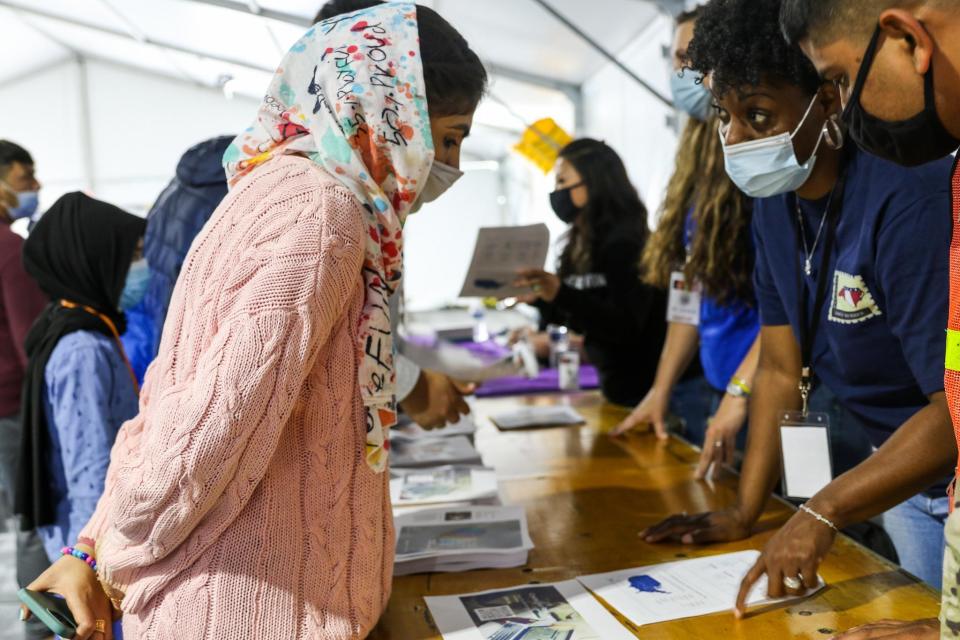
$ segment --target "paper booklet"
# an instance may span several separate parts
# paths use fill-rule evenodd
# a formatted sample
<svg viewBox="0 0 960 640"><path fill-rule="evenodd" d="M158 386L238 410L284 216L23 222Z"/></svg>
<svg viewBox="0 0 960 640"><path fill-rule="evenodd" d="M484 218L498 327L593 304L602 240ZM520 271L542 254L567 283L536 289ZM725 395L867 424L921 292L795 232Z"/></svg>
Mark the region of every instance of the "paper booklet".
<svg viewBox="0 0 960 640"><path fill-rule="evenodd" d="M582 577L578 581L633 623L639 626L733 610L742 579L760 556L760 551L750 550L741 552L718 555ZM807 597L823 588L824 584L820 579L820 586L801 596L770 600L767 596L767 580L765 576L753 586L747 601L748 606L762 605Z"/></svg>
<svg viewBox="0 0 960 640"><path fill-rule="evenodd" d="M491 420L499 429L505 430L546 427L571 426L586 423L585 419L574 409L564 406L545 406L543 407L525 407L515 410L491 416Z"/></svg>
<svg viewBox="0 0 960 640"><path fill-rule="evenodd" d="M426 603L444 640L634 640L635 636L618 622L602 605L574 580L552 584L528 585L465 595L426 597Z"/></svg>
<svg viewBox="0 0 960 640"><path fill-rule="evenodd" d="M498 499L498 484L495 470L461 465L408 470L394 469L391 481L391 499L394 506L402 506L449 503L469 503Z"/></svg>
<svg viewBox="0 0 960 640"><path fill-rule="evenodd" d="M412 467L425 467L454 464L477 465L482 465L482 460L479 453L465 435L450 437L429 437L412 440L398 439L391 440L391 447L392 465L397 468Z"/></svg>
<svg viewBox="0 0 960 640"><path fill-rule="evenodd" d="M471 414L463 417L456 423L447 425L441 428L429 430L423 428L411 421L391 428L390 433L391 440L414 440L426 438L450 437L459 435L472 436L477 432L477 426Z"/></svg>
<svg viewBox="0 0 960 640"><path fill-rule="evenodd" d="M414 573L463 571L480 568L503 568L521 566L526 563L529 550L534 546L529 536L525 512L522 507L487 506L474 506L469 508L453 507L427 510L396 516L396 550L395 575L408 575Z"/></svg>
<svg viewBox="0 0 960 640"><path fill-rule="evenodd" d="M459 297L484 297L507 298L531 293L530 288L520 288L513 286L518 270L529 268L543 269L548 253L550 240L548 227L543 223L529 226L499 227L483 228L479 231L472 260Z"/></svg>

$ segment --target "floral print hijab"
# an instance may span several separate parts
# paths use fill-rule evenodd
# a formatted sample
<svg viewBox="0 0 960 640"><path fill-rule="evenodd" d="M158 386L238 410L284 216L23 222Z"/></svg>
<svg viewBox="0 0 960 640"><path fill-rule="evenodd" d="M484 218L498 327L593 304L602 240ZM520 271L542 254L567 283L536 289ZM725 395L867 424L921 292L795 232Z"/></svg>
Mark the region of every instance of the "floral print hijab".
<svg viewBox="0 0 960 640"><path fill-rule="evenodd" d="M231 187L254 168L279 154L304 154L353 192L366 210L368 230L363 271L365 295L357 347L360 353L359 383L366 412L367 432L366 461L375 472L386 470L389 446L387 431L396 421L394 349L388 300L402 280L402 223L429 175L434 153L419 44L416 4L390 3L328 19L315 25L294 45L283 60L260 107L256 122L236 139L223 157Z"/></svg>

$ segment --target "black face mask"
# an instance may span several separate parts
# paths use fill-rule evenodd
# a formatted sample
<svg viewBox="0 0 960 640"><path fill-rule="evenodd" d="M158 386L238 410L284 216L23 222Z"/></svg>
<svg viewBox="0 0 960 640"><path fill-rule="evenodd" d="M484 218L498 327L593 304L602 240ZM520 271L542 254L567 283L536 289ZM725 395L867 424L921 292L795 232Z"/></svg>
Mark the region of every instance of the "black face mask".
<svg viewBox="0 0 960 640"><path fill-rule="evenodd" d="M550 195L550 203L555 213L560 220L566 224L570 224L575 221L581 210L573 203L571 195L571 190L582 185L580 182L579 184L554 191Z"/></svg>
<svg viewBox="0 0 960 640"><path fill-rule="evenodd" d="M932 60L924 79L924 89L925 103L923 111L910 119L896 122L883 121L867 113L860 104L861 94L876 55L882 30L878 24L864 57L849 103L843 114L850 136L865 151L904 166L916 166L945 157L960 147L960 141L952 136L943 125L936 111Z"/></svg>

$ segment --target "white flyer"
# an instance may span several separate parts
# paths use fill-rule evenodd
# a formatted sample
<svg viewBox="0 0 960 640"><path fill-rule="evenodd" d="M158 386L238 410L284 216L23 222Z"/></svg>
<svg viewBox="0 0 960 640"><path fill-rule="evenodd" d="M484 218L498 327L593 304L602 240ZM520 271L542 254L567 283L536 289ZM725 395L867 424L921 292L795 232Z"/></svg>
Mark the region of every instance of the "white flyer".
<svg viewBox="0 0 960 640"><path fill-rule="evenodd" d="M508 430L529 428L570 426L583 424L587 421L573 408L565 406L535 406L533 407L525 407L508 412L493 415L489 418L500 430Z"/></svg>
<svg viewBox="0 0 960 640"><path fill-rule="evenodd" d="M712 614L732 610L743 578L759 557L760 551L750 550L705 557L582 577L578 581L633 623L639 626ZM748 607L798 598L768 599L767 594L767 581L765 576L754 585L747 599ZM805 597L820 590L824 585L821 578L819 587L801 597Z"/></svg>
<svg viewBox="0 0 960 640"><path fill-rule="evenodd" d="M634 640L635 636L618 622L602 605L574 580L552 584L528 585L465 595L426 597L426 603L444 640Z"/></svg>
<svg viewBox="0 0 960 640"><path fill-rule="evenodd" d="M394 506L471 502L496 498L498 494L498 484L495 470L491 469L465 466L445 466L418 470L392 471L398 476L391 479L391 498Z"/></svg>
<svg viewBox="0 0 960 640"><path fill-rule="evenodd" d="M513 286L518 270L544 267L548 253L550 239L548 227L542 223L538 225L483 228L479 231L473 257L460 293L460 297L484 297L507 298L531 293L530 289Z"/></svg>

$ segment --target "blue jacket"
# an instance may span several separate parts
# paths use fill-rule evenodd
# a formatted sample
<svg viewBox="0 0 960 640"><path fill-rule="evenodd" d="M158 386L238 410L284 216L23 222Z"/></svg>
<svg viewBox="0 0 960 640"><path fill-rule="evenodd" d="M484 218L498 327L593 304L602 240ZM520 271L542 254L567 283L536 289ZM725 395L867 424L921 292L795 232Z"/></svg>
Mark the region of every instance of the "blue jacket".
<svg viewBox="0 0 960 640"><path fill-rule="evenodd" d="M138 379L142 382L145 371L158 352L162 329L173 290L185 258L195 238L227 193L227 184L222 162L223 155L235 136L222 136L202 142L188 150L179 161L175 177L161 194L148 215L144 252L151 271L150 281L143 302L127 312L128 328L123 338L124 345Z"/></svg>

